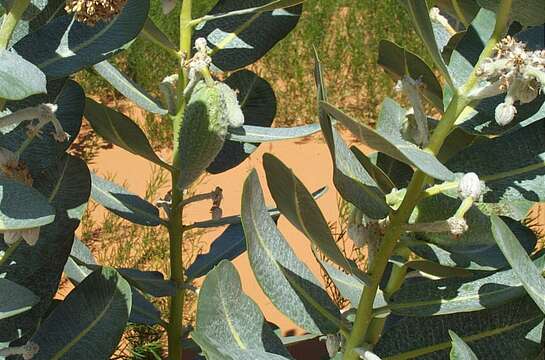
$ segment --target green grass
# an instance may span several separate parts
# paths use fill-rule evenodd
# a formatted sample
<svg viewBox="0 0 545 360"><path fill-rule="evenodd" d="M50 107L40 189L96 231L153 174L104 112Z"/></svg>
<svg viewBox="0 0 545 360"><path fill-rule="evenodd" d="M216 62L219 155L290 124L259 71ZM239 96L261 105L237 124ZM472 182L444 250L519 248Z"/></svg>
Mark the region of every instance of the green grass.
<svg viewBox="0 0 545 360"><path fill-rule="evenodd" d="M385 96L394 96L393 83L376 63L379 40L389 39L419 54L424 54L422 45L412 28L408 15L397 0L306 0L304 13L297 28L257 63L249 67L269 81L276 92L279 104L276 126L289 126L316 121L315 111L314 86L312 74L313 60L312 48L316 47L324 65L331 101L364 122L373 123L378 114L378 108ZM117 56L114 61L123 71L155 96L159 96L158 85L164 77L176 72L176 62L165 52L144 39L138 38L127 51ZM160 0L153 0L149 16L175 43L178 38L178 8L166 17L162 13ZM120 97L100 78L88 71L79 77L87 92L107 100ZM144 129L149 133L152 143L159 145L168 143L170 129L153 116L145 120ZM216 1L212 0L194 1L194 16L206 14Z"/></svg>

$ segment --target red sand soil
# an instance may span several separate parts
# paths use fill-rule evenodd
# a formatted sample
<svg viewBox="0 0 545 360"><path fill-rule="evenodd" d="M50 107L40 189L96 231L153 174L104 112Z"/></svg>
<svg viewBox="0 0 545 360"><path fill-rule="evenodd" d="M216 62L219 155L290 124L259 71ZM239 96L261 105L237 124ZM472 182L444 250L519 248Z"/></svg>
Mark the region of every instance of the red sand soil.
<svg viewBox="0 0 545 360"><path fill-rule="evenodd" d="M196 188L196 194L212 191L217 185L223 189L224 199L222 203L223 215L226 216L239 214L243 182L248 174L253 168L257 169L264 190L267 204L274 205L267 188L262 163L262 155L267 152L275 155L294 171L311 192L323 186L328 186L328 191L318 202L328 222L335 222L338 217L337 196L332 183L332 168L330 154L320 134L304 139L262 144L247 160L237 167L221 174L205 176ZM153 168L148 162L119 148L115 147L100 152L91 165L92 170L102 175L114 175L117 183L126 182L129 190L140 195L144 194L146 185L152 174ZM301 330L274 307L261 290L255 279L250 267L247 255L244 254L233 261L240 274L244 291L259 305L268 320L278 325L283 332L300 334ZM319 267L311 252L310 243L305 236L292 226L285 218L281 218L278 226L296 253L310 268L319 279ZM210 200L189 205L184 212L185 223L210 219ZM219 228L207 232L202 240L206 245L204 250L225 228Z"/></svg>

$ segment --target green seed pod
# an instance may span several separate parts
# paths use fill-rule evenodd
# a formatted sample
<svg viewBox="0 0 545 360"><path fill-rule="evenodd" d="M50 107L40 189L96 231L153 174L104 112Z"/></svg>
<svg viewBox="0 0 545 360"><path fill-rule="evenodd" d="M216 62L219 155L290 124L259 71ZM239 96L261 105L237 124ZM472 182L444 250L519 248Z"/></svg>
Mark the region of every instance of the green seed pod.
<svg viewBox="0 0 545 360"><path fill-rule="evenodd" d="M223 147L229 126L237 127L243 124L243 115L235 95L235 105L232 98L234 91L222 83L217 83L213 86L208 86L203 80L196 84L186 108L179 139L181 176L178 185L182 188L186 188L201 176Z"/></svg>

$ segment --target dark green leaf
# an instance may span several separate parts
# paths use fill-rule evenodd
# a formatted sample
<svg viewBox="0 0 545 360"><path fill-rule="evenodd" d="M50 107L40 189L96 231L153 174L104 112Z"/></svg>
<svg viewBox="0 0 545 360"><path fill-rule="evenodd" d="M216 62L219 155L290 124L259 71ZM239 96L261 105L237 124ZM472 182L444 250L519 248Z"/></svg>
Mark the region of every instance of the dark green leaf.
<svg viewBox="0 0 545 360"><path fill-rule="evenodd" d="M426 2L422 0L407 0L409 11L417 32L422 39L435 64L439 69L450 85L452 82L449 72L437 44L429 16L429 11Z"/></svg>
<svg viewBox="0 0 545 360"><path fill-rule="evenodd" d="M138 35L146 20L149 8L149 0L129 0L123 8L120 15L109 22L99 22L94 28L73 20L73 17L67 15L56 18L44 26L20 40L14 47L17 53L38 66L48 77L55 78L63 77L100 62L114 55Z"/></svg>
<svg viewBox="0 0 545 360"><path fill-rule="evenodd" d="M475 276L471 279L465 278L451 278L438 280L424 279L408 282L397 292L392 297L389 306L393 313L406 316L420 316L441 315L462 312L468 312L497 307L524 296L525 292L521 281L512 269L508 269L485 276ZM534 263L540 270L545 271L545 255L542 254Z"/></svg>
<svg viewBox="0 0 545 360"><path fill-rule="evenodd" d="M466 213L465 218L469 229L457 239L452 238L449 233L418 233L418 237L426 242L411 244L410 248L423 258L445 265L464 268L472 270L492 270L506 268L509 264L497 245L490 228L491 226L489 215L485 208L480 206L474 206ZM452 216L461 204L461 200L442 195L425 199L419 203L417 210L413 215L415 222L424 223L445 220ZM529 229L518 221L505 217L510 227L517 235L527 252L531 252L535 247L537 240L535 234ZM437 245L440 249L434 246Z"/></svg>
<svg viewBox="0 0 545 360"><path fill-rule="evenodd" d="M513 0L511 7L511 14L510 16L511 20L517 21L524 26L537 26L545 23L545 14L543 0ZM499 10L501 2L500 0L477 0L480 6L497 12Z"/></svg>
<svg viewBox="0 0 545 360"><path fill-rule="evenodd" d="M531 260L523 247L508 226L497 216L492 216L492 230L495 239L503 253L511 265L515 273L528 293L545 314L545 280L543 277L544 270L542 266L539 270Z"/></svg>
<svg viewBox="0 0 545 360"><path fill-rule="evenodd" d="M209 21L198 26L194 34L194 38L205 37L215 52L212 58L213 65L224 71L230 71L242 68L255 62L268 52L274 45L285 37L296 26L302 11L302 5L261 13L227 17ZM246 8L250 8L268 4L271 0L220 0L209 13L209 15L216 15Z"/></svg>
<svg viewBox="0 0 545 360"><path fill-rule="evenodd" d="M65 265L63 270L66 275L74 285L78 285L88 276L92 273L93 269L97 270L96 261L89 248L78 239L74 237L74 242L68 260ZM129 318L129 322L138 324L153 325L158 324L161 320L161 315L158 309L142 295L138 289L131 287L132 299L132 305Z"/></svg>
<svg viewBox="0 0 545 360"><path fill-rule="evenodd" d="M75 81L62 79L48 82L48 95L36 95L21 101L7 103L7 108L13 112L27 107L34 106L44 103L51 103L56 104L58 108L55 114L65 132L69 134L69 140L61 143L56 141L51 134L55 131L51 122L42 128L43 136L35 138L22 154L21 159L29 168L33 178L39 177L42 171L56 164L76 138L80 130L85 102L83 90ZM28 138L27 122L24 122L12 131L0 136L0 146L15 152Z"/></svg>
<svg viewBox="0 0 545 360"><path fill-rule="evenodd" d="M371 147L409 165L416 167L428 175L436 179L447 181L453 180L454 174L442 164L430 153L426 152L414 145L392 135L378 132L356 121L331 105L321 101L321 108L331 116L339 121L351 131L361 141ZM381 111L389 111L386 107Z"/></svg>
<svg viewBox="0 0 545 360"><path fill-rule="evenodd" d="M42 324L31 340L39 346L39 352L32 358L37 360L64 359L76 359L87 360L106 359L115 351L127 323L131 307L131 292L129 284L112 268L104 268L96 271L90 275L66 297L62 304L58 305L52 313Z"/></svg>
<svg viewBox="0 0 545 360"><path fill-rule="evenodd" d="M9 179L0 175L0 231L20 230L43 226L52 223L55 218L55 213L53 208L42 194L35 189L27 186L18 181Z"/></svg>
<svg viewBox="0 0 545 360"><path fill-rule="evenodd" d="M237 92L237 97L242 109L244 116L244 121L246 128L240 130L240 133L247 134L248 131L260 130L260 133L266 133L265 128L270 128L276 115L277 106L276 97L272 88L267 81L248 70L241 70L233 74L224 82ZM238 141L230 140L226 140L222 149L210 166L206 169L209 173L216 174L226 171L242 163L251 153L257 149L260 143L242 143ZM233 134L233 136L246 136ZM271 133L275 129L270 129Z"/></svg>
<svg viewBox="0 0 545 360"><path fill-rule="evenodd" d="M164 297L173 296L176 292L176 286L172 281L166 280L161 272L155 271L143 271L138 269L120 268L116 269L131 285L141 290L143 293L151 295L155 297Z"/></svg>
<svg viewBox="0 0 545 360"><path fill-rule="evenodd" d="M156 25L151 18L148 17L142 29L142 34L148 37L161 44L165 47L169 49L173 50L177 52L178 50L177 46L170 40L168 36L161 31Z"/></svg>
<svg viewBox="0 0 545 360"><path fill-rule="evenodd" d="M0 319L8 318L30 310L40 299L29 290L7 279L0 278Z"/></svg>
<svg viewBox="0 0 545 360"><path fill-rule="evenodd" d="M467 344L453 331L449 330L449 334L452 340L452 348L450 354L450 360L479 360L475 354Z"/></svg>
<svg viewBox="0 0 545 360"><path fill-rule="evenodd" d="M203 254L199 254L191 265L186 269L186 275L190 278L195 279L205 275L223 259L232 260L246 251L246 242L244 236L242 225L238 223L236 224L232 224L217 238L212 242L209 253Z"/></svg>
<svg viewBox="0 0 545 360"><path fill-rule="evenodd" d="M85 108L85 116L95 131L101 136L108 141L132 153L140 156L162 167L169 168L167 164L157 156L150 144L144 133L136 123L121 113L112 109L89 98L87 98Z"/></svg>
<svg viewBox="0 0 545 360"><path fill-rule="evenodd" d="M244 227L250 262L255 276L260 286L278 309L300 326L311 333L333 333L338 330L340 322L339 317L340 313L318 281L302 261L298 259L292 249L279 231L264 205L263 195L257 175L254 169L248 177L243 188L242 205L242 223Z"/></svg>
<svg viewBox="0 0 545 360"><path fill-rule="evenodd" d="M198 255L193 263L186 269L186 275L190 278L195 279L205 275L222 260L226 259L231 261L246 251L246 242L240 217L238 216L225 217L223 222L213 221L202 223L200 227L215 227L227 224L230 224L221 235L218 236L212 243L208 253ZM280 212L276 208L267 210L275 222L279 219ZM322 196L326 192L326 187L313 192L312 196L316 199Z"/></svg>
<svg viewBox="0 0 545 360"><path fill-rule="evenodd" d="M66 154L56 162L57 163L42 172L41 176L35 180L34 187L47 197L52 205L59 211L66 211L70 219L81 219L86 209L89 196L89 190L91 187L91 176L86 163L82 159Z"/></svg>
<svg viewBox="0 0 545 360"><path fill-rule="evenodd" d="M20 100L35 94L46 93L46 79L44 74L34 65L15 53L7 50L0 50L0 98L11 100Z"/></svg>
<svg viewBox="0 0 545 360"><path fill-rule="evenodd" d="M483 200L488 203L497 203L501 206L508 206L514 202L519 201L531 203L545 201L545 164L543 160L545 153L545 121L539 121L521 129L503 136L477 142L461 151L447 162L447 166L454 171L475 172L485 183L488 190L483 196Z"/></svg>
<svg viewBox="0 0 545 360"><path fill-rule="evenodd" d="M425 98L441 111L443 110L443 96L441 86L431 69L428 66L420 57L390 41L386 40L381 40L379 47L379 53L378 64L382 66L392 77L395 81L399 80L405 76L409 76L416 80L421 80L423 84L422 90Z"/></svg>
<svg viewBox="0 0 545 360"><path fill-rule="evenodd" d="M351 146L350 149L355 156L369 174L375 181L379 186L381 190L385 193L390 193L396 186L393 182L383 170L379 167L356 146Z"/></svg>
<svg viewBox="0 0 545 360"><path fill-rule="evenodd" d="M192 336L199 345L199 338L205 337L211 342L216 344L224 355L235 356L241 350L253 350L257 352L272 353L291 357L278 338L267 324L257 304L242 291L240 278L234 266L228 261L224 260L212 270L208 274L200 291L195 329Z"/></svg>
<svg viewBox="0 0 545 360"><path fill-rule="evenodd" d="M167 110L162 108L145 90L133 81L123 74L116 68L107 61L105 60L93 66L94 70L113 86L118 91L143 109L156 114L167 114Z"/></svg>
<svg viewBox="0 0 545 360"><path fill-rule="evenodd" d="M469 24L473 19L476 15L480 8L476 2L476 0L457 0L456 5L460 7L461 12L457 13L453 4L453 0L438 0L437 0L434 5L445 11L450 15L456 18L464 24ZM461 16L458 15L461 14Z"/></svg>
<svg viewBox="0 0 545 360"><path fill-rule="evenodd" d="M263 157L263 163L270 192L281 213L319 249L325 255L331 260L343 268L347 272L352 273L352 267L341 251L338 247L327 222L320 209L311 194L293 172L278 159L271 154L266 153Z"/></svg>
<svg viewBox="0 0 545 360"><path fill-rule="evenodd" d="M106 180L92 173L92 198L97 202L117 215L134 223L147 226L157 226L161 224L161 220L159 217L159 212L158 208L140 197L129 192L120 186L112 182Z"/></svg>
<svg viewBox="0 0 545 360"><path fill-rule="evenodd" d="M386 330L374 350L383 360L402 359L420 359L424 360L439 359L447 359L451 345L451 341L448 331L453 330L471 347L480 360L498 360L498 354L502 360L507 353L510 359L533 359L542 349L541 340L536 341L530 337L526 338L527 334L542 322L543 316L539 309L529 298L526 297L497 308L484 310L477 312L456 314L422 318L410 317L395 318L389 317L386 324Z"/></svg>

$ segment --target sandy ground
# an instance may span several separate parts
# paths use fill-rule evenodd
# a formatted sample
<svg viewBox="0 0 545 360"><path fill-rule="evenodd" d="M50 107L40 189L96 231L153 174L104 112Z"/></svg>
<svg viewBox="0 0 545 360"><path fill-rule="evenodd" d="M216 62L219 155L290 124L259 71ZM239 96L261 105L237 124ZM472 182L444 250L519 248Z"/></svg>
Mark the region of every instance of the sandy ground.
<svg viewBox="0 0 545 360"><path fill-rule="evenodd" d="M212 191L217 185L223 189L224 199L222 206L224 216L240 214L240 203L244 179L253 168L257 169L261 183L264 189L267 204L274 205L267 188L263 168L261 163L262 155L266 152L274 154L293 170L311 192L325 185L330 189L318 202L328 222L335 222L338 217L338 199L332 183L332 172L331 159L326 145L323 141L321 135L318 134L305 139L262 144L247 160L237 167L222 174L205 176L196 188L196 194ZM102 175L114 175L118 183L126 182L130 191L140 195L144 194L147 183L152 175L153 167L146 161L119 148L115 147L110 150L103 151L93 161L92 169ZM302 334L301 330L274 307L261 290L252 273L247 255L244 254L233 261L240 274L244 290L259 306L268 320L278 325L283 333ZM312 255L307 238L291 225L285 218L281 218L278 225L280 230L298 255L320 280L319 266ZM186 223L210 219L210 202L206 201L189 205L184 213ZM202 239L207 252L209 245L225 228L219 228L206 233ZM545 211L541 211L539 223L545 224ZM348 135L343 134L350 144L355 141ZM364 152L370 151L361 147Z"/></svg>
<svg viewBox="0 0 545 360"><path fill-rule="evenodd" d="M303 139L263 144L245 161L237 167L219 175L206 175L196 188L197 193L209 192L219 185L223 190L224 198L222 206L224 216L239 214L243 181L253 168L257 169L261 183L264 188L267 204L275 205L267 189L263 168L261 163L262 155L266 152L274 154L293 170L311 192L327 185L329 191L317 201L329 223L338 219L337 195L333 189L331 159L326 145L319 134ZM129 190L137 194L143 195L153 167L146 161L119 148L115 147L110 150L102 151L94 160L90 168L102 175L114 175L117 183L127 182ZM244 254L233 261L241 276L244 291L258 303L266 318L279 326L283 332L300 333L300 329L278 311L262 292L254 277L250 267L248 257ZM279 228L297 254L319 278L319 267L312 255L309 242L306 237L291 225L284 217L279 220ZM185 223L210 219L210 202L206 201L189 205L184 212ZM202 241L208 246L225 228L219 228L206 233Z"/></svg>

